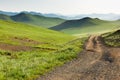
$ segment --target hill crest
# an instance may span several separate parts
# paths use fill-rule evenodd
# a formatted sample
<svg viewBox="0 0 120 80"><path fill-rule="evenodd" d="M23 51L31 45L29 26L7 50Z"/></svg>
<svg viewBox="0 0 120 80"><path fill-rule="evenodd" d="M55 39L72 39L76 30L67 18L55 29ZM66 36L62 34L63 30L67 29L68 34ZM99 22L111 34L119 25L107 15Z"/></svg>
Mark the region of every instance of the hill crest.
<svg viewBox="0 0 120 80"><path fill-rule="evenodd" d="M76 27L77 28L78 27L91 26L99 25L99 24L107 22L108 21L101 20L98 18L94 18L86 17L81 19L75 20L70 20L66 21L63 23L59 25L55 26L49 29L58 30L66 29Z"/></svg>

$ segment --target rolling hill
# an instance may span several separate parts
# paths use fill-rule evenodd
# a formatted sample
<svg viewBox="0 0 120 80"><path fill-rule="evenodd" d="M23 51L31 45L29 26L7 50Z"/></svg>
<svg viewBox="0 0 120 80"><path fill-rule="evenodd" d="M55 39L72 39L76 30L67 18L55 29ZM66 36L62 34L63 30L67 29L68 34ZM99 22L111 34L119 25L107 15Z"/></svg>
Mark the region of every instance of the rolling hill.
<svg viewBox="0 0 120 80"><path fill-rule="evenodd" d="M101 20L97 18L93 18L85 17L85 18L77 20L71 20L65 21L65 22L61 24L50 28L51 29L64 32L70 34L76 34L74 35L79 34L86 34L97 33L111 30L116 28L119 27L120 24L119 21L109 21Z"/></svg>
<svg viewBox="0 0 120 80"><path fill-rule="evenodd" d="M39 26L43 26L41 27L47 28L58 25L59 24L65 21L64 19L56 18L45 17L43 16L38 15L34 15L27 13L21 12L23 13L16 14L18 15L10 16L2 14L0 14L0 19L3 20L13 21L26 23L32 25Z"/></svg>

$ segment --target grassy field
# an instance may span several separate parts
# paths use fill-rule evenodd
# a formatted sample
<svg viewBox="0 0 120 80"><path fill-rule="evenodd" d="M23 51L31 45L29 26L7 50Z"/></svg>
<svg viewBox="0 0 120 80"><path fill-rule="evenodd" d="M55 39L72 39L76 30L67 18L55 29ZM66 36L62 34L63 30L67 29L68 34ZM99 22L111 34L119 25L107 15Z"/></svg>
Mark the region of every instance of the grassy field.
<svg viewBox="0 0 120 80"><path fill-rule="evenodd" d="M41 28L41 27L26 25L26 24L9 21L6 21L0 20L0 63L0 80L31 80L35 79L41 75L43 75L47 72L54 68L54 67L59 66L72 59L76 57L77 55L82 49L83 44L85 39L81 38L78 38L68 35L58 32L46 29Z"/></svg>
<svg viewBox="0 0 120 80"><path fill-rule="evenodd" d="M120 47L120 30L118 30L104 34L104 38L105 44L109 45L107 46Z"/></svg>

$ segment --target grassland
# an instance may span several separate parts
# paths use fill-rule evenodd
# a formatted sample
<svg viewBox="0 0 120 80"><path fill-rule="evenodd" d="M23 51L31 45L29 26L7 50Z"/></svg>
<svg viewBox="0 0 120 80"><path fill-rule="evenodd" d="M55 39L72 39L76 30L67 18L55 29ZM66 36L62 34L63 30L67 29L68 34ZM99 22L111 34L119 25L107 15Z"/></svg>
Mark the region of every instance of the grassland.
<svg viewBox="0 0 120 80"><path fill-rule="evenodd" d="M26 24L9 21L6 21L0 20L0 63L0 80L31 80L35 79L41 75L43 75L47 72L54 68L54 67L59 66L72 59L76 57L78 53L82 50L84 39L76 39L76 37L75 37L58 32L46 29L44 29L40 27L28 25Z"/></svg>
<svg viewBox="0 0 120 80"><path fill-rule="evenodd" d="M107 44L109 46L116 47L120 47L120 30L115 30L117 31L114 31L104 34L104 38L105 44Z"/></svg>

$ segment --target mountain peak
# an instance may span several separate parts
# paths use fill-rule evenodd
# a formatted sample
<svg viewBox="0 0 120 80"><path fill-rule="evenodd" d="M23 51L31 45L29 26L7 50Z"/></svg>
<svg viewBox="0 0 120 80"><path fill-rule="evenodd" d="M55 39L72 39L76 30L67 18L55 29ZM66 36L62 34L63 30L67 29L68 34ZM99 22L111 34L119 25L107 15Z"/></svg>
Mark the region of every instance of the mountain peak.
<svg viewBox="0 0 120 80"><path fill-rule="evenodd" d="M101 20L99 18L95 18L86 17L84 18L80 19L82 20Z"/></svg>
<svg viewBox="0 0 120 80"><path fill-rule="evenodd" d="M77 20L80 21L90 21L94 19L89 17L84 17L84 18Z"/></svg>
<svg viewBox="0 0 120 80"><path fill-rule="evenodd" d="M87 20L93 19L89 17L86 17L82 19Z"/></svg>
<svg viewBox="0 0 120 80"><path fill-rule="evenodd" d="M22 16L20 15L28 15L24 12L22 12L16 15Z"/></svg>

